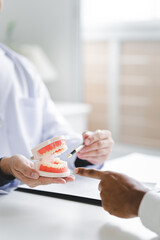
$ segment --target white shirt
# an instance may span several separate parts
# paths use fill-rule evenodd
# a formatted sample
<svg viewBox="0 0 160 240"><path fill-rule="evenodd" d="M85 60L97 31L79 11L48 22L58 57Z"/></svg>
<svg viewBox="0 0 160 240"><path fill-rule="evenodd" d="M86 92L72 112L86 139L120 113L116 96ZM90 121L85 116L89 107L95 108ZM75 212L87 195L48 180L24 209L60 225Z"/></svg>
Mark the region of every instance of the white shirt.
<svg viewBox="0 0 160 240"><path fill-rule="evenodd" d="M152 190L154 191L150 191L145 194L142 200L139 208L139 212L138 214L144 226L148 228L154 232L156 232L159 236L160 234L160 192L159 192L160 190Z"/></svg>
<svg viewBox="0 0 160 240"><path fill-rule="evenodd" d="M74 132L64 118L59 113L55 105L51 99L47 90L33 66L28 60L9 49L0 43L0 157L9 156L16 154L21 154L30 159L31 155L31 149L40 143L50 138L57 136L64 135L67 142L68 149L61 157L63 160L77 146L82 143L82 136ZM73 169L75 167L74 163L76 155L69 159L68 164L69 168Z"/></svg>

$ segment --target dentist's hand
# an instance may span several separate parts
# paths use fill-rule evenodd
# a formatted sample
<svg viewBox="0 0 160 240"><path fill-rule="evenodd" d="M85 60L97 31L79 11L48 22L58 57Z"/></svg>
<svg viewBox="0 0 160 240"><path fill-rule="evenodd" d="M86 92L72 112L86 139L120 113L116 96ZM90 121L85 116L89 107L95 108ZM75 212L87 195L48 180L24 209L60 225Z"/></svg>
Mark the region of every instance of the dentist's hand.
<svg viewBox="0 0 160 240"><path fill-rule="evenodd" d="M81 176L93 178L98 179L100 179L99 187L100 195L102 200L102 204L103 208L111 214L122 218L129 218L138 216L138 212L139 206L143 197L145 194L149 189L145 187L139 182L134 179L127 176L126 175L114 172L106 171L100 171L91 169L79 168L75 168L75 173Z"/></svg>
<svg viewBox="0 0 160 240"><path fill-rule="evenodd" d="M74 176L70 175L69 177L63 178L53 178L43 177L39 176L39 174L34 168L34 164L29 160L23 156L21 155L14 155L14 156L7 158L3 158L0 163L0 168L2 172L6 175L14 176L14 177L18 179L22 182L26 184L30 187L35 187L39 185L45 185L54 183L58 183L65 184L65 183L70 181L74 181Z"/></svg>
<svg viewBox="0 0 160 240"><path fill-rule="evenodd" d="M114 142L111 135L111 132L107 130L98 130L94 132L86 131L83 135L83 140L85 147L78 152L77 154L78 158L86 160L91 163L94 164L101 164L106 160L110 153L111 153Z"/></svg>

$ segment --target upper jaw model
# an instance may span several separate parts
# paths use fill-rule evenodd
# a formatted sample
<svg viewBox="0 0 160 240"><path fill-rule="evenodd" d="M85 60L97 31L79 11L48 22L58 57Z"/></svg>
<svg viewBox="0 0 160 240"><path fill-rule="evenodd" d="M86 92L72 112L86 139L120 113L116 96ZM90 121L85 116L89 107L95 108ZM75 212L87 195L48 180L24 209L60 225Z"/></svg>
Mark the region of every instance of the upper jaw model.
<svg viewBox="0 0 160 240"><path fill-rule="evenodd" d="M40 176L49 177L66 177L70 175L70 172L67 166L67 162L63 161L56 157L58 156L62 153L67 150L66 142L64 137L62 136L58 136L60 137L55 137L48 140L39 144L39 145L32 149L32 153L35 160L40 160L34 162L35 169L39 172Z"/></svg>

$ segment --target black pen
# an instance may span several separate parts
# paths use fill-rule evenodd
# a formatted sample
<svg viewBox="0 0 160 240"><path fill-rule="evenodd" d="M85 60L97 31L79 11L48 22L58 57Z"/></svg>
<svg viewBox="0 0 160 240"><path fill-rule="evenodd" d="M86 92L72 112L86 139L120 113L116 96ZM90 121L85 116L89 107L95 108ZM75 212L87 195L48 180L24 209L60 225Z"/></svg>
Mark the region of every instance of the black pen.
<svg viewBox="0 0 160 240"><path fill-rule="evenodd" d="M82 144L81 145L74 149L67 157L68 158L72 157L73 154L80 151L80 150L86 145Z"/></svg>

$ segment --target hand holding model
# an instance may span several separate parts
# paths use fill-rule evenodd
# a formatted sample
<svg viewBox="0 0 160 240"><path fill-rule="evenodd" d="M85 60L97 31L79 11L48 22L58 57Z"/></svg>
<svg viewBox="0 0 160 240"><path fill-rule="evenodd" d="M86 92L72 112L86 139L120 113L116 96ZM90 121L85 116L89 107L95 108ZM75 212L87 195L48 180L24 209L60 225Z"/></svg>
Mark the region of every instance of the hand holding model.
<svg viewBox="0 0 160 240"><path fill-rule="evenodd" d="M26 184L31 187L35 187L39 185L44 185L54 183L59 183L63 184L70 181L74 181L74 176L70 175L69 177L63 178L50 178L40 177L38 172L34 169L34 164L28 159L21 155L14 155L14 156L6 158L3 158L0 163L0 168L3 174L10 176L13 176L18 179L22 182Z"/></svg>
<svg viewBox="0 0 160 240"><path fill-rule="evenodd" d="M86 160L91 163L96 165L97 164L101 164L106 160L108 156L111 152L114 142L111 135L111 132L107 130L98 130L94 132L87 131L83 133L83 139L85 147L82 149L77 153L78 158Z"/></svg>
<svg viewBox="0 0 160 240"><path fill-rule="evenodd" d="M112 215L123 218L129 218L138 216L138 210L142 199L145 194L149 189L145 187L139 182L123 174L107 171L100 171L91 169L77 168L76 167L75 172L75 173L82 176L93 178L100 179L99 187L98 187L102 201L102 205L104 209L110 213Z"/></svg>

